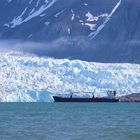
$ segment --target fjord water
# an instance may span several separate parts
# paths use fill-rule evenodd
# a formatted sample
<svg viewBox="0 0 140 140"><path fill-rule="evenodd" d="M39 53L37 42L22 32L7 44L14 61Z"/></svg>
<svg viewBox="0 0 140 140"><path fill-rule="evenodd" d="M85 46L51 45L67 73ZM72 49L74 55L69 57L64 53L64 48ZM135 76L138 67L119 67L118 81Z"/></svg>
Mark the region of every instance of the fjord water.
<svg viewBox="0 0 140 140"><path fill-rule="evenodd" d="M89 103L30 103L0 103L0 140L88 140L92 139L97 140L139 140L140 138L140 104L132 103Z"/></svg>

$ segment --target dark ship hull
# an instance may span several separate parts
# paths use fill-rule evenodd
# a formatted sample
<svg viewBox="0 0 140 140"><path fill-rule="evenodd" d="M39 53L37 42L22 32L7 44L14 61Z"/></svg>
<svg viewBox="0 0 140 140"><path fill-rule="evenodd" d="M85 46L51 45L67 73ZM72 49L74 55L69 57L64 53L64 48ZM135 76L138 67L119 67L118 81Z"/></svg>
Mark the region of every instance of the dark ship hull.
<svg viewBox="0 0 140 140"><path fill-rule="evenodd" d="M55 102L119 102L119 99L115 99L105 98L69 98L57 96L53 96Z"/></svg>

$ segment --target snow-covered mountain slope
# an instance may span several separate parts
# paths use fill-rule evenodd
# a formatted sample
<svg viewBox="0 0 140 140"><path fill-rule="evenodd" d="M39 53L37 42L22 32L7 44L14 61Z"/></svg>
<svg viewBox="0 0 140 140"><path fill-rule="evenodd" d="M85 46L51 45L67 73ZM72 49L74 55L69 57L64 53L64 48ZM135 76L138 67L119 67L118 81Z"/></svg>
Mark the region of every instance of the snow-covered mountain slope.
<svg viewBox="0 0 140 140"><path fill-rule="evenodd" d="M96 96L104 96L107 89L115 89L118 93L120 95L130 94L134 92L140 92L140 65L132 64L106 64L100 63L86 62L78 60L59 59L47 58L40 58L36 56L32 56L24 55L21 53L5 52L1 52L0 55L0 101L34 101L52 101L51 96L57 94L69 94L69 91L96 91ZM81 93L77 96L89 96Z"/></svg>
<svg viewBox="0 0 140 140"><path fill-rule="evenodd" d="M27 41L44 42L50 42L55 41L62 38L70 40L61 44L67 49L62 50L60 44L60 52L43 52L47 56L52 56L56 58L65 58L70 57L74 59L79 59L91 61L101 62L136 63L140 63L140 22L140 0L0 0L0 39L15 39ZM85 42L81 42L81 38L84 38Z"/></svg>
<svg viewBox="0 0 140 140"><path fill-rule="evenodd" d="M28 0L24 0L21 2L17 0L12 0L14 1L2 1L0 4L3 8L4 9L0 10L4 12L0 15L3 19L2 21L1 28L4 28L2 35L3 37L8 38L8 37L13 38L17 38L30 39L28 38L39 40L53 40L59 37L66 36L83 36L89 36L90 39L94 38L102 29L105 25L110 19L116 11L120 5L121 4L121 0L106 0L106 5L102 6L103 2L100 0L99 1L93 0L73 0L66 2L66 0ZM40 34L41 36L42 37L38 38ZM7 12L8 7L9 11Z"/></svg>

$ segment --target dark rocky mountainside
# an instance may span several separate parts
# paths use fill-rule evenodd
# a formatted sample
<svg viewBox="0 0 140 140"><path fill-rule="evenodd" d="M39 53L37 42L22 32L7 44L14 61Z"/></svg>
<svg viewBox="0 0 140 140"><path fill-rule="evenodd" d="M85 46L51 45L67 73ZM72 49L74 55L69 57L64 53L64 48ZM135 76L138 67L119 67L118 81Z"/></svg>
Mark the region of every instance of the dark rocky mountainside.
<svg viewBox="0 0 140 140"><path fill-rule="evenodd" d="M51 56L59 58L63 58L80 59L89 61L106 62L136 63L140 63L140 0L74 0L66 1L68 0L0 0L0 40L21 40L25 41L46 42L50 44L50 50L40 52L39 54L42 55ZM51 49L53 45L56 49Z"/></svg>

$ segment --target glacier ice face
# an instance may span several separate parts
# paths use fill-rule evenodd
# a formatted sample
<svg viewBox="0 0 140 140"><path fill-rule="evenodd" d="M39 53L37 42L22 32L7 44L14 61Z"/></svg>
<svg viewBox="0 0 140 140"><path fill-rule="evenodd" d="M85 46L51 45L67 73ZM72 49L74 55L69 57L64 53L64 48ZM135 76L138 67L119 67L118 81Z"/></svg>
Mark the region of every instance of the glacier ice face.
<svg viewBox="0 0 140 140"><path fill-rule="evenodd" d="M60 59L46 58L34 56L25 55L19 52L15 53L7 51L8 52L1 52L0 55L0 101L4 101L11 102L15 101L18 102L37 102L41 101L48 102L53 101L51 96L57 94L63 94L65 95L69 93L69 91L92 91L96 90L95 96L105 96L106 90L111 89L115 89L118 93L118 95L122 95L129 94L135 92L140 92L140 64L106 64L100 63L88 62L77 60ZM91 96L84 93L82 93L77 96Z"/></svg>

